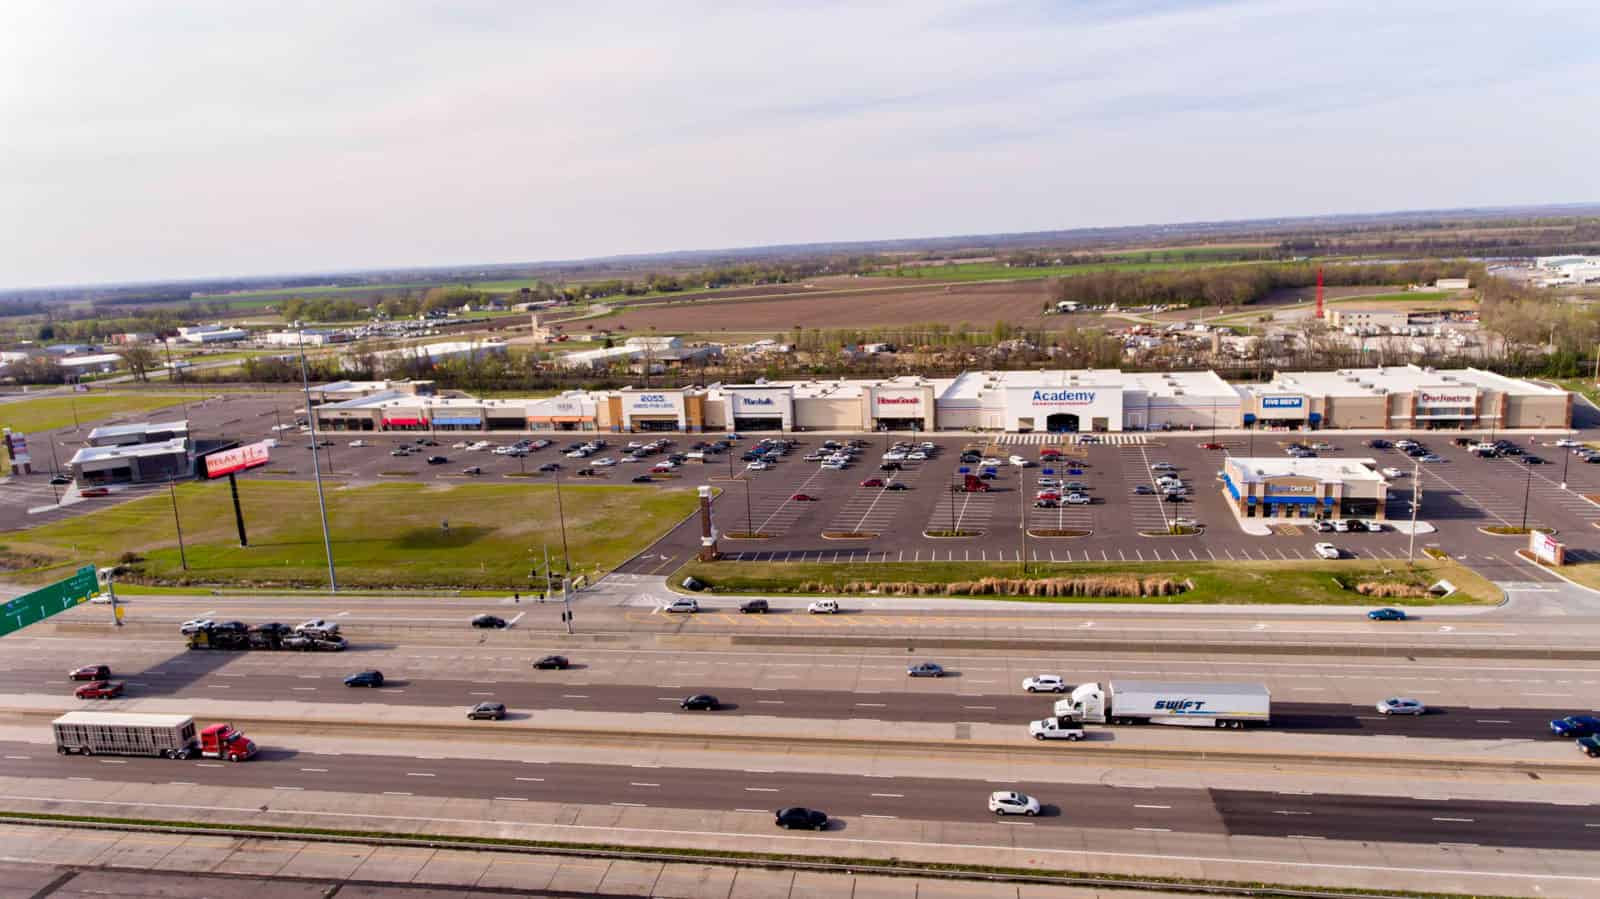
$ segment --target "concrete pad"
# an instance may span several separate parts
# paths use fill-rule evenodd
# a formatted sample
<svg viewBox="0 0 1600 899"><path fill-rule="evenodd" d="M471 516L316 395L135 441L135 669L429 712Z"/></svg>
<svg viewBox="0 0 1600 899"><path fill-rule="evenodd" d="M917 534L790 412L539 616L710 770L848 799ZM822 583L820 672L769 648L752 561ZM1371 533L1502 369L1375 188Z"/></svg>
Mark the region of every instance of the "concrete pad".
<svg viewBox="0 0 1600 899"><path fill-rule="evenodd" d="M673 864L664 866L654 888L653 895L666 899L725 899L731 894L736 872L733 868L707 865Z"/></svg>
<svg viewBox="0 0 1600 899"><path fill-rule="evenodd" d="M63 873L63 869L49 865L39 865L16 862L2 862L0 866L0 895L11 896L31 896Z"/></svg>
<svg viewBox="0 0 1600 899"><path fill-rule="evenodd" d="M546 886L547 890L554 892L564 891L578 893L592 893L596 891L610 866L609 862L602 860L574 859L563 859L557 871Z"/></svg>
<svg viewBox="0 0 1600 899"><path fill-rule="evenodd" d="M491 853L491 864L478 881L478 886L488 888L513 888L535 891L545 889L554 877L561 864L561 859L542 856L525 856L503 853Z"/></svg>
<svg viewBox="0 0 1600 899"><path fill-rule="evenodd" d="M98 854L92 864L102 867L122 867L140 869L155 867L162 859L176 848L176 841L166 835L130 833L120 834L121 838Z"/></svg>
<svg viewBox="0 0 1600 899"><path fill-rule="evenodd" d="M210 875L178 876L171 872L87 871L77 875L60 889L50 894L51 899L103 899L107 896L130 897L161 897L165 899L211 899L216 896L240 893L276 899L318 899L325 896L328 885L312 883L272 883L268 892L264 885Z"/></svg>
<svg viewBox="0 0 1600 899"><path fill-rule="evenodd" d="M778 899L791 896L791 887L795 876L792 872L751 869L739 869L736 874L730 894L730 899Z"/></svg>
<svg viewBox="0 0 1600 899"><path fill-rule="evenodd" d="M240 838L216 836L191 836L187 837L169 837L177 842L175 848L156 865L157 869L188 871L210 871L223 861L245 841Z"/></svg>
<svg viewBox="0 0 1600 899"><path fill-rule="evenodd" d="M77 864L88 865L100 853L117 842L122 835L114 832L64 831L31 827L14 827L0 833L7 848L7 855L17 858L28 858L32 863Z"/></svg>
<svg viewBox="0 0 1600 899"><path fill-rule="evenodd" d="M662 864L657 862L646 862L620 860L612 862L596 892L602 894L627 895L657 895L654 886L660 875Z"/></svg>
<svg viewBox="0 0 1600 899"><path fill-rule="evenodd" d="M898 878L858 878L852 875L821 872L799 871L795 873L788 899L829 899L833 897L852 896L862 899L869 896L874 899L915 899L915 884L909 879L897 883Z"/></svg>
<svg viewBox="0 0 1600 899"><path fill-rule="evenodd" d="M916 899L1016 899L1017 894L1016 887L1010 884L980 881L955 881L924 879L916 879L914 885ZM859 888L856 893L857 899L863 899L864 895Z"/></svg>
<svg viewBox="0 0 1600 899"><path fill-rule="evenodd" d="M225 873L270 875L277 873L308 844L304 841L292 840L246 840L225 859L213 868L214 872Z"/></svg>
<svg viewBox="0 0 1600 899"><path fill-rule="evenodd" d="M436 850L423 848L399 847L380 847L376 848L352 875L352 879L405 883L411 881L433 855Z"/></svg>
<svg viewBox="0 0 1600 899"><path fill-rule="evenodd" d="M435 884L475 885L492 862L484 853L460 850L441 849L437 851L413 877L413 882Z"/></svg>
<svg viewBox="0 0 1600 899"><path fill-rule="evenodd" d="M374 847L340 843L314 843L308 845L285 865L280 874L287 876L322 878L334 880L344 880L350 878L372 854Z"/></svg>
<svg viewBox="0 0 1600 899"><path fill-rule="evenodd" d="M343 886L337 895L343 899L420 899L470 899L471 895L470 891L445 888L434 888L399 886Z"/></svg>

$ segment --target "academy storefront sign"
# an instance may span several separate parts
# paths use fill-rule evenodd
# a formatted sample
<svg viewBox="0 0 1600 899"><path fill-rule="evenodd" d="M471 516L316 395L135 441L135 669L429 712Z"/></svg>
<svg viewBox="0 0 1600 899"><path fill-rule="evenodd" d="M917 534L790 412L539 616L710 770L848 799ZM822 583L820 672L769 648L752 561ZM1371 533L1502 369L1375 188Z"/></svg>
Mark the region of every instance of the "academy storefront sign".
<svg viewBox="0 0 1600 899"><path fill-rule="evenodd" d="M1032 397L1032 405L1036 407L1075 406L1088 406L1093 404L1096 398L1097 391L1091 390L1062 390L1058 391L1034 390Z"/></svg>

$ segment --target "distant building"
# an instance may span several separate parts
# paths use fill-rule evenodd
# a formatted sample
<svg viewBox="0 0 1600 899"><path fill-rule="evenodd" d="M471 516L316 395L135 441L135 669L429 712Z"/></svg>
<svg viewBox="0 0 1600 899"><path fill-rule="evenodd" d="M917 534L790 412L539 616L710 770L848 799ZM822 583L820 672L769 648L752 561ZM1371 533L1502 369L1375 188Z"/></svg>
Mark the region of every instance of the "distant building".
<svg viewBox="0 0 1600 899"><path fill-rule="evenodd" d="M321 346L330 344L347 342L352 339L350 334L344 331L321 329L303 329L299 331L289 330L270 332L262 336L262 340L269 345L282 346L299 346L303 340L305 346Z"/></svg>
<svg viewBox="0 0 1600 899"><path fill-rule="evenodd" d="M1442 278L1436 280L1434 287L1440 290L1465 290L1470 288L1470 278Z"/></svg>
<svg viewBox="0 0 1600 899"><path fill-rule="evenodd" d="M239 328L223 326L219 322L214 324L183 327L179 328L179 339L189 343L204 344L239 341L245 339L249 336L247 331Z"/></svg>
<svg viewBox="0 0 1600 899"><path fill-rule="evenodd" d="M187 439L189 432L188 420L175 420L166 422L147 422L95 427L88 436L87 443L93 447L134 445L144 443L166 442L176 439Z"/></svg>
<svg viewBox="0 0 1600 899"><path fill-rule="evenodd" d="M70 375L80 375L88 373L101 373L114 371L121 366L123 360L121 356L116 354L95 354L91 355L67 357L57 360L58 365Z"/></svg>
<svg viewBox="0 0 1600 899"><path fill-rule="evenodd" d="M150 483L190 477L193 472L193 461L187 438L179 437L161 442L87 447L78 450L68 463L75 481L79 487L126 483Z"/></svg>
<svg viewBox="0 0 1600 899"><path fill-rule="evenodd" d="M679 337L631 337L621 346L576 352L559 357L555 361L557 365L568 369L603 368L615 362L645 363L656 369L720 355L720 347L685 345Z"/></svg>

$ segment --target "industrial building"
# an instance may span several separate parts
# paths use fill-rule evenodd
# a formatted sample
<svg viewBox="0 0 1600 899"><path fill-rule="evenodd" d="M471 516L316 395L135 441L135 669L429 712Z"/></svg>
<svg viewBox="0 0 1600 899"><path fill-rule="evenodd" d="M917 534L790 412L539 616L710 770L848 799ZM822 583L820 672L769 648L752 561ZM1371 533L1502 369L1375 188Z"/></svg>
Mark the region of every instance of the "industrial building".
<svg viewBox="0 0 1600 899"><path fill-rule="evenodd" d="M183 327L178 329L180 339L186 342L205 345L211 343L230 342L244 340L249 336L248 332L240 328L225 326L219 323L214 324Z"/></svg>
<svg viewBox="0 0 1600 899"><path fill-rule="evenodd" d="M1242 518L1350 518L1381 519L1385 517L1388 484L1375 468L1377 462L1369 458L1254 458L1230 456L1225 459L1222 475L1224 488Z"/></svg>
<svg viewBox="0 0 1600 899"><path fill-rule="evenodd" d="M1572 394L1561 389L1472 368L1443 371L1412 365L1331 371L1277 373L1270 384L1240 386L1242 426L1284 430L1321 428L1383 430L1565 428L1572 426Z"/></svg>
<svg viewBox="0 0 1600 899"><path fill-rule="evenodd" d="M106 373L114 371L122 365L123 359L119 354L93 354L81 356L70 356L56 360L58 366L70 376L79 376L91 373Z"/></svg>
<svg viewBox="0 0 1600 899"><path fill-rule="evenodd" d="M309 346L323 346L336 343L350 342L352 335L346 331L322 329L302 329L269 332L261 336L261 341L268 345L297 347L302 345Z"/></svg>
<svg viewBox="0 0 1600 899"><path fill-rule="evenodd" d="M706 345L686 345L677 337L644 336L627 338L623 345L575 352L556 357L554 361L560 367L571 369L603 369L615 363L623 362L642 371L647 367L652 372L659 372L666 368L709 358L720 353L720 348Z"/></svg>
<svg viewBox="0 0 1600 899"><path fill-rule="evenodd" d="M429 344L422 344L374 352L369 355L379 360L425 360L433 364L453 359L473 359L490 354L503 354L507 351L505 341L497 339L487 340L451 341ZM359 368L364 365L364 360L347 354L341 361L346 370Z"/></svg>

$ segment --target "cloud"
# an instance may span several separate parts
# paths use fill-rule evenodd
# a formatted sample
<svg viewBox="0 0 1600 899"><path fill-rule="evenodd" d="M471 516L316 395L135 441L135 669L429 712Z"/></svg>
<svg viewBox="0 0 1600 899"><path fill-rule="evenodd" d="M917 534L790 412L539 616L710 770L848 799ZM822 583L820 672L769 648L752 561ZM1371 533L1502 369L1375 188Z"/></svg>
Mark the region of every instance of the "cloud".
<svg viewBox="0 0 1600 899"><path fill-rule="evenodd" d="M541 259L692 248L1495 203L1595 200L1599 194L1583 129L1595 106L1597 17L1583 5L1312 2L1098 2L704 5L231 1L227 4L18 2L0 5L0 228L0 271L10 285Z"/></svg>

